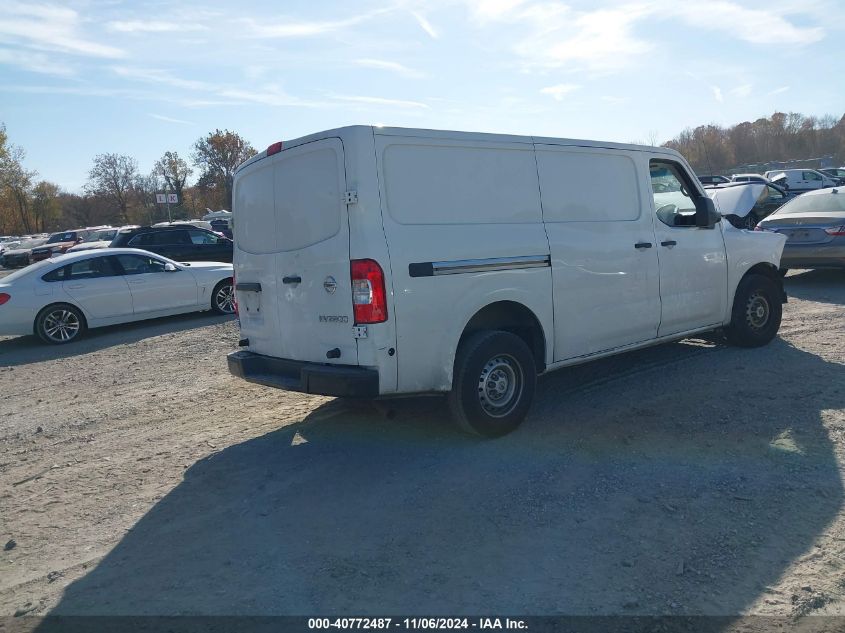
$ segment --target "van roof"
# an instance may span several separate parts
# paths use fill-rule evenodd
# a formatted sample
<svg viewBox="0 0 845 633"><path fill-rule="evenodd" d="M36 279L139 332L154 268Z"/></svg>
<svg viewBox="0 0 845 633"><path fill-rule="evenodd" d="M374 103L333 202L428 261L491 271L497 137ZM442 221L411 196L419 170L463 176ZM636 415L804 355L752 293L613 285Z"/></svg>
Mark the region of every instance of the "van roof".
<svg viewBox="0 0 845 633"><path fill-rule="evenodd" d="M449 139L473 141L565 145L634 151L647 151L681 158L680 154L670 148L592 140L507 134L414 128L392 127L361 125L352 125L319 132L293 139L282 141L282 150L329 137L347 137L363 133L381 136L394 136ZM267 156L265 149L241 164L238 170Z"/></svg>

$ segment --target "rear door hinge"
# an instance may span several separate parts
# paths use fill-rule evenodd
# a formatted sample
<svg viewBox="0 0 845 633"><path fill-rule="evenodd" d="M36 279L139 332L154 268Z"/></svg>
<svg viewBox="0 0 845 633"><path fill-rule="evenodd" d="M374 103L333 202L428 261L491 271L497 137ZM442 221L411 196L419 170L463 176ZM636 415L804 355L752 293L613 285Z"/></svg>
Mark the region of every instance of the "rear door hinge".
<svg viewBox="0 0 845 633"><path fill-rule="evenodd" d="M344 200L345 204L349 205L358 203L358 194L356 190L352 190L350 191L346 191L344 195Z"/></svg>

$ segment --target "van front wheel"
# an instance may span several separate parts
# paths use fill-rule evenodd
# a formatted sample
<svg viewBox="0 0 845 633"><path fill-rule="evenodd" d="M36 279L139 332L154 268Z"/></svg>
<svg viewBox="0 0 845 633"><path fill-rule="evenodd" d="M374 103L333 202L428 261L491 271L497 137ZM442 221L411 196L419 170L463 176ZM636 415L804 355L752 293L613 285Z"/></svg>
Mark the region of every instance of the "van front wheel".
<svg viewBox="0 0 845 633"><path fill-rule="evenodd" d="M782 315L781 292L776 283L766 275L749 274L740 282L735 295L730 325L724 330L729 343L743 347L756 347L764 345L771 341L777 333L781 322Z"/></svg>
<svg viewBox="0 0 845 633"><path fill-rule="evenodd" d="M536 383L536 368L532 353L524 341L514 334L502 331L481 331L469 335L459 346L456 358L452 391L448 397L453 418L462 430L474 434L489 437L502 436L514 430L525 418L532 402Z"/></svg>

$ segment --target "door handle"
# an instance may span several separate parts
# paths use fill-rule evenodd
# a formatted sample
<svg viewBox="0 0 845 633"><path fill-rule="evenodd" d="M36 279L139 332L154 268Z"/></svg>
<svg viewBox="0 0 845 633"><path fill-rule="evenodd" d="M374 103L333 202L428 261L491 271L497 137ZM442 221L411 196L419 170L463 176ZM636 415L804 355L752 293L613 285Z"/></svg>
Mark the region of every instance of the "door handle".
<svg viewBox="0 0 845 633"><path fill-rule="evenodd" d="M678 243L674 240L666 240L668 241L662 241L660 245L666 247L670 246L674 246Z"/></svg>
<svg viewBox="0 0 845 633"><path fill-rule="evenodd" d="M635 248L638 249L643 249L652 248L652 243L646 242L640 242L635 244Z"/></svg>
<svg viewBox="0 0 845 633"><path fill-rule="evenodd" d="M298 284L302 282L301 277L297 275L298 276L287 276L283 277L283 280L282 280L284 284Z"/></svg>

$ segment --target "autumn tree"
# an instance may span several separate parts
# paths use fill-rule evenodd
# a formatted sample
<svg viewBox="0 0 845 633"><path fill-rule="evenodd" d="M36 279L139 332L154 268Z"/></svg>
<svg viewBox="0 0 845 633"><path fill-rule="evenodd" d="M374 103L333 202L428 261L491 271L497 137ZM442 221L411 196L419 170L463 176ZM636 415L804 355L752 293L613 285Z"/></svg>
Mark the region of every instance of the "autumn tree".
<svg viewBox="0 0 845 633"><path fill-rule="evenodd" d="M25 168L23 164L25 153L21 147L8 143L8 139L5 126L0 123L0 195L4 211L3 225L16 228L25 233L33 232L33 223L30 206L30 194L32 186L32 181L37 172Z"/></svg>
<svg viewBox="0 0 845 633"><path fill-rule="evenodd" d="M193 163L202 170L199 182L206 190L217 189L221 191L223 203L227 209L232 209L232 193L234 172L237 166L257 153L255 149L245 140L236 133L219 129L196 141L192 155Z"/></svg>
<svg viewBox="0 0 845 633"><path fill-rule="evenodd" d="M129 224L129 208L133 200L138 172L136 160L130 156L107 153L96 156L94 160L94 165L89 173L89 181L86 189L90 194L102 197L108 200L114 205L119 221L125 224Z"/></svg>

